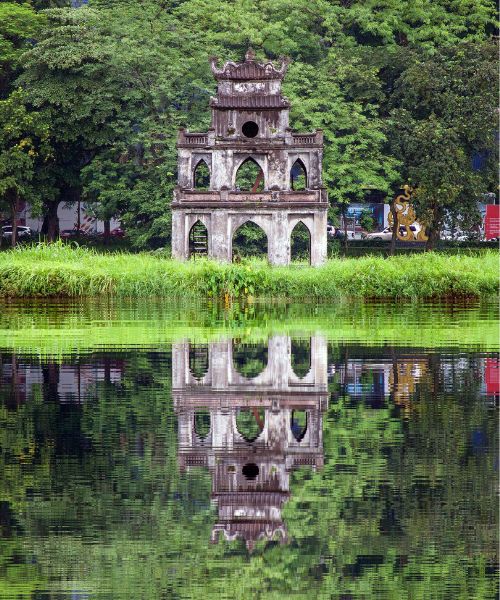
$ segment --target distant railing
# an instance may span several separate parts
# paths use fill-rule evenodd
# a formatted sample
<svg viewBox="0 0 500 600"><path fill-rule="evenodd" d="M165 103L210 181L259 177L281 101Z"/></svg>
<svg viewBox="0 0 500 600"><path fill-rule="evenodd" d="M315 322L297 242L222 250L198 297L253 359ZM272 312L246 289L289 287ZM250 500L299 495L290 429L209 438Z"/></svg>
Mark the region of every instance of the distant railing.
<svg viewBox="0 0 500 600"><path fill-rule="evenodd" d="M305 145L320 144L322 141L322 132L315 132L311 134L300 134L292 133L293 143L295 145Z"/></svg>
<svg viewBox="0 0 500 600"><path fill-rule="evenodd" d="M189 145L198 146L204 146L208 145L208 134L191 133L183 132L180 135L179 142Z"/></svg>

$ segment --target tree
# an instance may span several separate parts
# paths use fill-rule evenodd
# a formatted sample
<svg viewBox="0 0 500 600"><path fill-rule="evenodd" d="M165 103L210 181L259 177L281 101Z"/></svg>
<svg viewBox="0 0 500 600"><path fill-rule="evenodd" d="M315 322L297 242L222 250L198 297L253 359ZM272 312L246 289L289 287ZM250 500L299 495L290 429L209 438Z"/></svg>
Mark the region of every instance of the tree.
<svg viewBox="0 0 500 600"><path fill-rule="evenodd" d="M130 192L133 185L133 172L125 154L111 150L107 152L101 152L81 171L83 190L83 197L86 201L87 207L95 217L104 221L104 242L108 243L110 231L110 220L123 212L123 208L129 198Z"/></svg>
<svg viewBox="0 0 500 600"><path fill-rule="evenodd" d="M17 221L17 213L20 200L28 200L32 202L40 201L39 189L35 185L37 169L51 157L51 150L49 142L50 132L50 125L44 114L29 109L26 104L26 97L23 89L18 89L5 100L0 100L0 199L8 206L11 215L12 233L12 246L16 245Z"/></svg>
<svg viewBox="0 0 500 600"><path fill-rule="evenodd" d="M5 98L11 90L12 83L20 66L20 59L24 51L32 45L45 21L44 15L36 13L28 3L19 4L14 2L1 2L0 7L0 99Z"/></svg>
<svg viewBox="0 0 500 600"><path fill-rule="evenodd" d="M434 248L447 214L453 216L466 227L477 217L477 199L482 194L496 189L497 148L495 142L495 133L498 129L497 101L495 88L491 84L495 76L497 64L496 44L492 42L477 44L465 42L454 47L444 49L438 54L428 57L415 49L411 62L398 79L391 103L393 107L391 113L394 124L391 134L392 152L402 157L404 164L404 175L415 188L413 202L419 219L428 225L429 238L427 245L429 249ZM482 169L473 168L474 155L484 156Z"/></svg>
<svg viewBox="0 0 500 600"><path fill-rule="evenodd" d="M370 232L374 230L375 225L375 221L372 213L370 210L364 209L361 214L360 219L360 225L365 231Z"/></svg>
<svg viewBox="0 0 500 600"><path fill-rule="evenodd" d="M325 141L324 178L332 203L345 209L349 202L368 200L367 189L379 189L379 198L394 194L409 176L412 160L411 151L404 152L394 143L393 124L404 101L398 90L411 65L435 61L467 40L480 45L494 29L496 11L489 0L417 0L330 2L326 0L261 0L258 7L245 1L187 0L181 2L95 0L87 7L44 10L45 25L32 48L27 40L19 47L30 49L22 55L23 72L20 79L35 109L47 111L52 124L53 168L48 175L58 192L45 206L46 230L57 231L57 204L76 200L83 192L97 203L111 203L102 213L111 214L115 204L135 246L169 244L170 202L176 182L176 131L180 127L203 131L209 124L209 98L216 87L206 58L211 55L240 60L250 44L256 49L258 60L286 55L293 60L283 86L292 103L291 126L297 129L323 128ZM82 170L90 174L93 159L102 182L104 163L112 170L107 183L122 195L118 207L114 193L96 195L82 180ZM64 4L63 0L39 1L37 7ZM472 60L477 65L482 61L482 52Z"/></svg>
<svg viewBox="0 0 500 600"><path fill-rule="evenodd" d="M79 199L81 194L81 171L92 159L99 150L113 144L120 130L131 124L122 117L121 107L127 94L118 94L116 86L133 87L119 79L111 62L112 50L105 36L97 13L89 9L54 9L47 12L47 27L43 30L37 45L23 55L24 72L19 80L27 90L29 102L38 110L43 112L52 123L51 140L53 151L53 168L50 174L55 193L43 200L44 223L41 230L53 241L58 233L57 209L61 202L73 203Z"/></svg>

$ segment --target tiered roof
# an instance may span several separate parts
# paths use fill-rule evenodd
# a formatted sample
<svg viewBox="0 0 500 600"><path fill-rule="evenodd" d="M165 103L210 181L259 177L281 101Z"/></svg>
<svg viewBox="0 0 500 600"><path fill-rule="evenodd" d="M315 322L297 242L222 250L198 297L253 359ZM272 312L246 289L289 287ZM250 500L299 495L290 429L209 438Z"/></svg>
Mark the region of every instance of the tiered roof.
<svg viewBox="0 0 500 600"><path fill-rule="evenodd" d="M264 80L283 79L289 64L289 60L282 57L280 65L277 69L271 62L264 63L260 63L255 60L255 53L252 48L249 48L245 56L245 61L242 63L237 63L230 61L226 62L220 70L217 66L217 58L213 56L210 60L212 71L217 80L238 80L242 81L255 80Z"/></svg>

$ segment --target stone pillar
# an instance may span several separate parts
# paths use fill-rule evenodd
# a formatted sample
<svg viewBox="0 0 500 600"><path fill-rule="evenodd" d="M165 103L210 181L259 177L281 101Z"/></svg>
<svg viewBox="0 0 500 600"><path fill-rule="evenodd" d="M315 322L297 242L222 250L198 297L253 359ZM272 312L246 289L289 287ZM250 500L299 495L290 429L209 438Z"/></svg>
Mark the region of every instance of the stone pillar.
<svg viewBox="0 0 500 600"><path fill-rule="evenodd" d="M288 383L291 357L290 344L290 338L286 335L274 335L268 339L268 369L271 379L268 383L274 388L279 390L288 388Z"/></svg>
<svg viewBox="0 0 500 600"><path fill-rule="evenodd" d="M181 410L178 415L178 432L179 448L185 450L192 449L194 446L194 412L192 411Z"/></svg>
<svg viewBox="0 0 500 600"><path fill-rule="evenodd" d="M232 363L231 340L224 340L226 341L215 342L210 344L210 363L209 367L211 376L212 386L215 389L220 389L227 390L229 383L229 372L232 367Z"/></svg>
<svg viewBox="0 0 500 600"><path fill-rule="evenodd" d="M327 210L321 210L316 212L314 216L313 229L311 236L311 266L320 266L326 261L327 257Z"/></svg>
<svg viewBox="0 0 500 600"><path fill-rule="evenodd" d="M321 389L326 391L328 383L328 352L326 339L322 336L316 335L311 337L311 364L314 375L314 386L316 390Z"/></svg>
<svg viewBox="0 0 500 600"><path fill-rule="evenodd" d="M188 381L189 373L188 365L189 349L189 344L184 342L172 343L172 387L175 389L182 389Z"/></svg>
<svg viewBox="0 0 500 600"><path fill-rule="evenodd" d="M189 259L189 249L188 238L189 232L186 232L186 220L184 212L180 210L172 210L172 258L183 261Z"/></svg>
<svg viewBox="0 0 500 600"><path fill-rule="evenodd" d="M270 228L267 233L268 241L268 259L270 264L276 266L285 266L289 264L290 260L290 235L287 211L280 210L273 212ZM325 225L325 233L326 231L326 223Z"/></svg>
<svg viewBox="0 0 500 600"><path fill-rule="evenodd" d="M225 262L231 262L232 258L232 241L230 237L228 218L227 212L222 210L213 210L211 218L211 231L209 232L211 244L209 244L210 253L210 257Z"/></svg>

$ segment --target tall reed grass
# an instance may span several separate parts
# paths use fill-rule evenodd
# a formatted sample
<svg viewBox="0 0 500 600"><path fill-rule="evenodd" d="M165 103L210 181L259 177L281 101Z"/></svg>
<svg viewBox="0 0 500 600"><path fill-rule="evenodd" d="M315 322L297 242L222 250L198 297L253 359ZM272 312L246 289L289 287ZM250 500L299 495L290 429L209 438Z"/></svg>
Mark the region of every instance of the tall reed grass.
<svg viewBox="0 0 500 600"><path fill-rule="evenodd" d="M236 264L223 264L203 259L183 263L147 253L137 254L120 253L103 255L93 250L61 244L52 244L20 248L0 254L0 297L73 297L111 295L120 296L146 296L207 297L231 299L249 296L264 298L327 299L342 297L385 298L438 298L471 296L480 297L498 293L498 277L499 255L495 250L478 256L468 255L447 256L436 253L388 258L370 257L331 260L319 268L293 265L289 267L271 268L263 259Z"/></svg>

